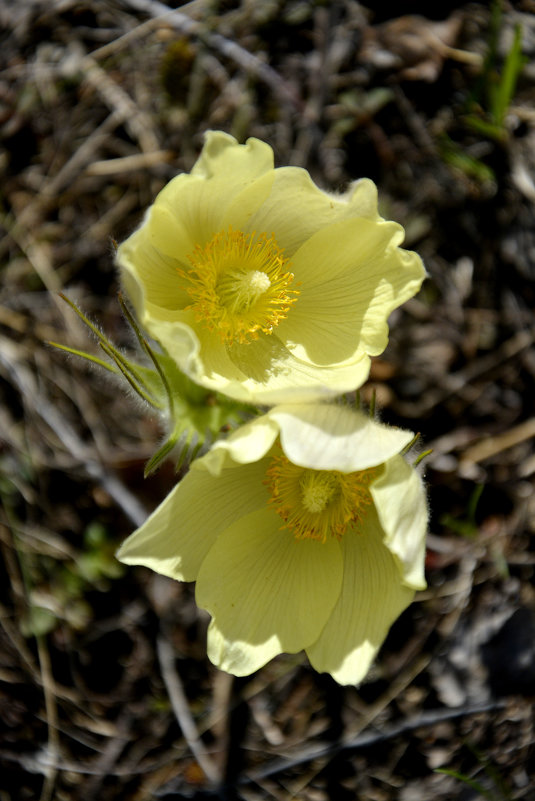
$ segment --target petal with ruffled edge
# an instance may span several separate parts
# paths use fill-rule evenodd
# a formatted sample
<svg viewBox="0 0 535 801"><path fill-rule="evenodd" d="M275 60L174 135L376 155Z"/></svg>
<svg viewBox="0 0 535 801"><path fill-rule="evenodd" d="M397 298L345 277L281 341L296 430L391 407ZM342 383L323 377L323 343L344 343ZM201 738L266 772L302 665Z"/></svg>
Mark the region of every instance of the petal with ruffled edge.
<svg viewBox="0 0 535 801"><path fill-rule="evenodd" d="M249 139L245 145L239 145L234 138L221 132L208 132L203 150L190 174L181 174L170 181L159 193L139 229L117 249L117 262L129 276L125 281L129 292L133 281L140 285L134 292L133 302L140 317L148 318L143 313L143 300L171 309L184 307L187 300L177 269L190 267L188 257L197 245L203 245L217 233L228 226L224 221L227 205L248 186L265 174L266 179L254 193L250 193L241 203L242 212L251 216L268 196L273 178L273 153L269 145L257 139Z"/></svg>
<svg viewBox="0 0 535 801"><path fill-rule="evenodd" d="M416 471L401 456L397 456L386 463L384 472L369 488L376 507L385 536L385 544L398 560L404 581L407 585L415 589L424 589L426 585L424 574L425 550L425 542L428 518L426 500L422 482Z"/></svg>
<svg viewBox="0 0 535 801"><path fill-rule="evenodd" d="M146 304L146 313L142 321L153 337L158 340L184 372L193 380L209 389L222 392L231 396L238 400L246 402L251 400L251 394L244 384L248 377L229 358L228 349L207 330L202 328L196 321L194 312L190 310L170 311L161 308L157 309L150 304Z"/></svg>
<svg viewBox="0 0 535 801"><path fill-rule="evenodd" d="M276 406L266 414L279 425L282 448L287 456L294 464L319 470L335 470L343 472L359 471L381 464L402 450L414 438L411 432L379 423L359 411L341 405L329 404L291 404Z"/></svg>
<svg viewBox="0 0 535 801"><path fill-rule="evenodd" d="M125 540L117 553L117 558L125 564L145 566L159 573L181 581L192 581L196 579L201 564L222 531L237 520L254 510L266 507L269 495L264 483L266 465L262 462L245 465L234 465L216 478L208 472L201 458L195 462L191 470L171 492L141 527Z"/></svg>
<svg viewBox="0 0 535 801"><path fill-rule="evenodd" d="M196 321L192 311L169 312L158 308L152 315L152 306L147 305L149 319L141 320L151 333L173 357L180 368L193 380L205 387L223 393L240 401L268 405L290 402L301 403L307 401L326 400L361 385L369 376L370 359L364 354L353 364L330 367L319 367L295 358L276 336L262 337L246 345L227 347Z"/></svg>
<svg viewBox="0 0 535 801"><path fill-rule="evenodd" d="M278 246L284 250L286 256L292 258L298 248L319 230L332 224L347 219L365 218L375 222L381 219L377 211L377 189L370 179L362 179L352 184L345 194L337 195L325 192L315 185L306 170L294 167L281 167L274 171L271 185L267 176L262 176L227 207L225 222L246 232L264 232L275 235ZM248 201L248 194L254 196L264 190L264 200L251 215L254 204Z"/></svg>
<svg viewBox="0 0 535 801"><path fill-rule="evenodd" d="M228 349L228 355L232 362L247 378L243 383L241 390L245 390L251 399L260 404L271 405L278 403L326 400L342 393L351 391L365 382L369 374L370 360L364 352L359 352L351 363L339 365L318 366L305 359L297 358L277 334L263 335L257 340L245 345L235 345ZM230 384L224 391L235 398L241 389Z"/></svg>
<svg viewBox="0 0 535 801"><path fill-rule="evenodd" d="M398 564L383 542L383 533L374 511L370 510L366 518L362 532L348 531L341 539L344 567L342 589L337 603L318 640L306 648L307 655L313 667L319 672L327 672L340 684L357 684L365 677L377 652L385 638L392 623L412 601L415 592L403 585Z"/></svg>
<svg viewBox="0 0 535 801"><path fill-rule="evenodd" d="M274 165L273 149L266 143L254 137L249 138L244 145L240 145L233 136L224 132L210 130L205 133L205 141L201 153L191 170L191 174L207 179L213 179L227 184L226 202L228 202L253 180L273 169ZM232 180L232 187L228 186Z"/></svg>
<svg viewBox="0 0 535 801"><path fill-rule="evenodd" d="M161 221L148 219L153 243L164 253L175 258L184 259L195 245L203 245L212 238L214 234L226 227L225 217L229 204L260 177L265 176L265 182L246 203L245 199L239 202L247 206L250 215L268 197L273 177L273 152L270 146L260 140L253 138L248 139L245 145L241 145L231 136L222 132L208 131L199 158L190 173L178 176L167 184L157 197L153 207L163 214ZM186 251L182 248L184 233L189 240Z"/></svg>
<svg viewBox="0 0 535 801"><path fill-rule="evenodd" d="M270 508L242 517L220 535L201 566L196 585L196 599L199 606L208 610L213 618L208 635L208 655L212 662L222 669L237 675L247 675L259 668L277 654L298 652L317 639L338 598L342 579L342 557L338 541L333 538L322 544L309 540L297 541L289 531L280 529L280 519Z"/></svg>
<svg viewBox="0 0 535 801"><path fill-rule="evenodd" d="M275 346L262 339L243 346L238 359L235 348L230 349L212 337L211 333L195 322L193 311L171 311L159 309L152 315L152 304L146 304L147 315L151 315L149 323L143 320L153 337L159 341L178 365L190 378L206 388L223 393L241 402L273 405L277 403L292 402L298 403L332 399L336 395L352 390L357 383L362 385L368 376L370 360L364 356L354 365L320 369L298 360L273 336Z"/></svg>
<svg viewBox="0 0 535 801"><path fill-rule="evenodd" d="M250 421L236 430L227 438L216 442L201 461L214 475L218 475L226 464L233 462L243 463L255 461L267 455L279 435L284 453L294 464L319 470L335 470L346 473L362 470L382 464L397 454L414 438L412 432L381 424L359 411L337 404L297 404L277 405L263 415Z"/></svg>
<svg viewBox="0 0 535 801"><path fill-rule="evenodd" d="M315 364L336 364L354 360L359 351L376 356L385 349L388 341L388 318L390 313L418 291L425 277L425 271L420 258L416 253L405 251L398 246L403 239L403 229L394 222L373 222L363 219L350 219L330 226L316 233L297 251L292 261L292 268L301 291L298 301L287 318L280 323L277 332L297 358L308 360Z"/></svg>

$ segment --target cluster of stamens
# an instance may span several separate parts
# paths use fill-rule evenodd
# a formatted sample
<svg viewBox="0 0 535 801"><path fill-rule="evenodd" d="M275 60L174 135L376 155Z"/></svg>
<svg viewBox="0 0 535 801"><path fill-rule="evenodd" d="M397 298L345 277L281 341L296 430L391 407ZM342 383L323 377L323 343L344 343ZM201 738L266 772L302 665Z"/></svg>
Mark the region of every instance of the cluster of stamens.
<svg viewBox="0 0 535 801"><path fill-rule="evenodd" d="M195 312L196 319L218 334L222 342L227 345L246 343L258 338L260 333L271 334L280 321L285 318L299 294L298 289L289 289L295 276L288 269L289 261L277 244L273 236L248 234L230 229L218 233L204 246L197 245L194 251L188 258L192 266L190 270L179 270L179 274L185 281L185 289L193 301L187 308Z"/></svg>
<svg viewBox="0 0 535 801"><path fill-rule="evenodd" d="M284 521L284 526L290 529L297 539L308 538L325 542L329 534L341 538L349 526L359 527L362 522L366 508L373 502L368 487L378 473L377 467L349 473L334 471L315 470L298 466L289 461L282 453L273 457L266 472L266 483L271 493L269 503Z"/></svg>

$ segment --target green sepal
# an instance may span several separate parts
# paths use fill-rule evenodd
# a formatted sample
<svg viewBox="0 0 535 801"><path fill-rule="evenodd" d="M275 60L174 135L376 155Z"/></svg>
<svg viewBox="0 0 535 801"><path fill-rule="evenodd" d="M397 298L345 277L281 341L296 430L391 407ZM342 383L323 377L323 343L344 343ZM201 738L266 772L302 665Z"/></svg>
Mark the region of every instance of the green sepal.
<svg viewBox="0 0 535 801"><path fill-rule="evenodd" d="M112 344L100 342L100 346L109 357L114 360L118 368L118 372L123 375L137 395L154 408L161 410L163 406L156 398L152 396L147 387L151 383L148 378L147 372L153 372L146 370L143 366L126 359Z"/></svg>
<svg viewBox="0 0 535 801"><path fill-rule="evenodd" d="M110 361L105 361L86 352L51 342L54 347L85 359L125 379L137 395L165 418L170 432L162 444L146 464L145 476L151 475L173 451L177 448L176 467L177 472L186 462L191 461L200 449L209 445L221 432L235 427L258 412L255 408L232 399L196 384L181 371L168 353L154 347L147 339L121 295L119 301L123 314L134 333L141 349L152 366L148 366L127 358L72 301L60 293L62 297L97 338L99 345Z"/></svg>
<svg viewBox="0 0 535 801"><path fill-rule="evenodd" d="M180 432L175 428L169 437L153 456L149 460L146 464L144 470L144 477L146 478L158 469L163 461L167 458L175 447L180 437Z"/></svg>
<svg viewBox="0 0 535 801"><path fill-rule="evenodd" d="M58 293L60 297L68 304L82 321L92 332L96 337L102 350L114 364L105 361L89 353L54 342L48 342L51 346L85 359L117 375L123 375L137 394L148 404L160 410L163 406L153 392L154 382L151 375L151 370L126 358L86 315L82 312L80 308L62 293Z"/></svg>
<svg viewBox="0 0 535 801"><path fill-rule="evenodd" d="M428 449L417 456L413 463L413 467L415 467L419 465L423 460L433 453L433 449Z"/></svg>
<svg viewBox="0 0 535 801"><path fill-rule="evenodd" d="M177 457L176 466L177 472L185 462L191 461L197 451L209 444L224 430L231 429L253 415L256 411L253 407L240 403L220 394L204 388L196 384L180 371L173 359L166 353L151 349L152 356L158 364L166 383L162 387L168 394L167 400L169 417L174 425L169 437L145 466L145 477L153 472L177 445L181 444L181 449Z"/></svg>
<svg viewBox="0 0 535 801"><path fill-rule="evenodd" d="M118 374L118 370L107 362L87 352L83 351L52 341L48 341L47 344L59 350L61 350L72 355L76 355L101 367L115 374Z"/></svg>

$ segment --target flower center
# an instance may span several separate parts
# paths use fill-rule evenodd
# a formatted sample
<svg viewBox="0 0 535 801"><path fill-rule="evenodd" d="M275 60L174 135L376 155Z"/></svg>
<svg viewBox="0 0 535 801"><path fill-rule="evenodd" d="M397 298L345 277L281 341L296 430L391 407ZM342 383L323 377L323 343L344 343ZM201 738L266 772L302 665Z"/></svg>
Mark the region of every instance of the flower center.
<svg viewBox="0 0 535 801"><path fill-rule="evenodd" d="M260 332L271 334L280 321L285 318L292 304L297 300L298 290L289 289L294 277L288 270L289 261L277 245L274 236L247 234L229 229L216 234L205 246L197 246L192 254L188 256L192 269L179 271L179 275L187 281L185 288L192 300L192 304L186 308L193 310L198 322L203 322L210 330L218 333L222 342L227 345L235 343L243 344L258 338Z"/></svg>
<svg viewBox="0 0 535 801"><path fill-rule="evenodd" d="M305 509L310 512L315 513L323 512L336 494L338 489L337 477L334 473L326 471L320 471L306 470L301 477L300 482L302 503Z"/></svg>
<svg viewBox="0 0 535 801"><path fill-rule="evenodd" d="M266 472L266 484L272 493L269 502L284 521L284 526L292 531L297 539L309 538L325 542L329 534L340 538L351 524L360 528L366 509L372 502L369 486L371 482L378 474L378 467L350 473L344 473L337 471L321 471L300 467L294 464L281 454L273 457Z"/></svg>

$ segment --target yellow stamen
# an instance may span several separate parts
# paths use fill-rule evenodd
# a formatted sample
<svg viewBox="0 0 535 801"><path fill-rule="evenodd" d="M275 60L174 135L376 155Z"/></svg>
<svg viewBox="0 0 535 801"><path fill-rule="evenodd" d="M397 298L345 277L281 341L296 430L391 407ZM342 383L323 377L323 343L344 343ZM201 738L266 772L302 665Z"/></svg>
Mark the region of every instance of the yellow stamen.
<svg viewBox="0 0 535 801"><path fill-rule="evenodd" d="M281 454L273 457L266 473L266 483L271 492L270 503L297 539L309 538L325 542L329 534L340 538L351 524L359 529L363 519L366 507L372 503L369 487L370 483L378 475L379 467L348 473L314 470L297 466Z"/></svg>
<svg viewBox="0 0 535 801"><path fill-rule="evenodd" d="M224 344L245 343L258 338L260 332L271 334L280 321L286 317L291 306L297 300L298 290L289 288L295 276L288 271L289 261L277 245L274 236L247 234L229 229L216 234L205 246L198 246L188 258L193 267L189 271L179 270L179 275L186 280L185 289L194 302L186 308L194 310L198 322L203 322L212 331L216 331Z"/></svg>

